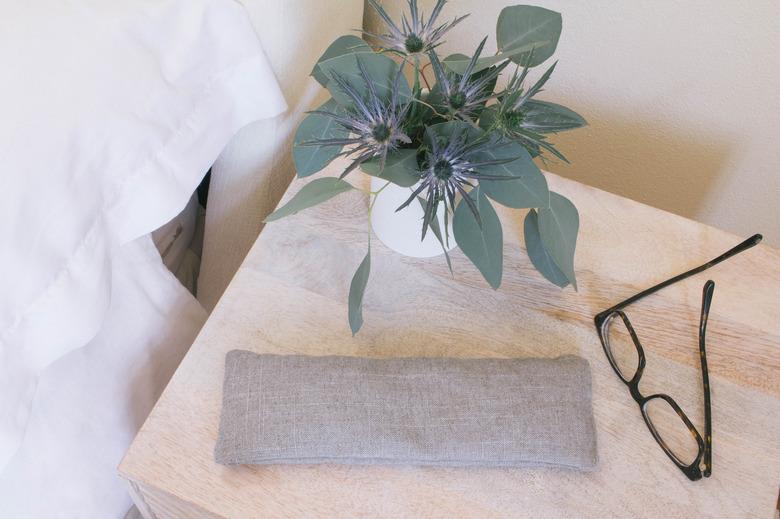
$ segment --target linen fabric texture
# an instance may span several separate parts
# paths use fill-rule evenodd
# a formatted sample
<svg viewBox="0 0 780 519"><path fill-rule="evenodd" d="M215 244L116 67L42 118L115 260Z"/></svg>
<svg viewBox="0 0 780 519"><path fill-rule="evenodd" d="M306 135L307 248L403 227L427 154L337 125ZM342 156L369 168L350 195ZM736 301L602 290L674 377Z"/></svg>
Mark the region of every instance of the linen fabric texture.
<svg viewBox="0 0 780 519"><path fill-rule="evenodd" d="M586 360L572 355L551 359L530 358L500 359L411 358L384 359L334 356L271 355L234 350L227 354L221 420L214 458L221 464L314 464L318 463L509 467L547 466L590 471L598 465L597 444L592 408L590 368Z"/></svg>

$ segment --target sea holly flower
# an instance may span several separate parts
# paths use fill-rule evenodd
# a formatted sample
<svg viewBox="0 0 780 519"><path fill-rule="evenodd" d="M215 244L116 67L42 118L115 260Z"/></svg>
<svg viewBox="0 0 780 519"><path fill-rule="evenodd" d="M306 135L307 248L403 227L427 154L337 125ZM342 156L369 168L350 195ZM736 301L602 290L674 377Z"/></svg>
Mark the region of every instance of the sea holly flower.
<svg viewBox="0 0 780 519"><path fill-rule="evenodd" d="M505 91L506 95L500 104L498 128L511 138L521 143L535 155L541 155L541 148L546 149L564 161L569 161L550 144L545 141L545 137L535 129L528 119L526 108L534 95L540 92L552 73L557 63L557 61L544 73L536 83L525 91L523 89L523 84L530 68L525 67L519 76L516 71L508 83Z"/></svg>
<svg viewBox="0 0 780 519"><path fill-rule="evenodd" d="M445 212L448 208L454 213L456 198L459 194L471 210L477 221L481 225L479 213L473 201L468 195L464 186L473 187L472 180L506 180L513 177L488 175L479 171L484 167L508 162L515 159L497 158L489 152L504 145L503 139L482 132L475 138L468 123L454 121L446 123L438 126L450 126L452 132L449 138L431 131L437 126L430 127L427 135L430 145L426 155L421 181L411 195L397 210L401 210L410 204L420 194L424 191L426 200L421 239L425 237L428 227L438 208L439 202L444 202ZM445 226L447 221L447 213L445 213Z"/></svg>
<svg viewBox="0 0 780 519"><path fill-rule="evenodd" d="M549 79L558 62L556 62L526 91L523 86L529 70L528 66L524 67L521 73L515 72L500 97L497 113L491 127L523 145L534 156L541 156L542 150L546 150L567 163L567 159L546 140L546 134L582 127L587 124L585 120L574 112L562 106L532 99L535 95L542 91L542 87Z"/></svg>
<svg viewBox="0 0 780 519"><path fill-rule="evenodd" d="M375 0L368 0L385 23L390 33L384 35L366 34L375 38L380 42L382 49L417 58L433 49L440 44L440 40L443 35L468 15L456 18L451 22L435 27L436 20L447 0L438 0L427 22L418 11L417 0L408 0L411 22L404 13L400 28Z"/></svg>
<svg viewBox="0 0 780 519"><path fill-rule="evenodd" d="M500 74L510 62L506 61L500 65L492 68L478 76L473 75L475 66L487 39L485 37L478 47L464 73L460 76L452 72L445 71L443 66L435 52L429 53L430 61L436 80L436 89L438 102L453 116L460 118L475 126L474 120L477 111L485 106L487 102L498 97L492 91L492 87Z"/></svg>
<svg viewBox="0 0 780 519"><path fill-rule="evenodd" d="M339 178L343 178L365 161L378 156L380 160L380 169L384 167L388 152L396 150L400 143L410 143L411 139L403 132L403 121L411 102L411 98L405 103L399 103L399 86L403 77L403 62L398 69L390 101L385 101L378 95L375 87L359 55L355 55L361 77L367 86L367 94L365 98L345 79L335 71L330 71L331 77L352 104L352 108L343 108L343 114L320 110L309 112L328 117L336 121L350 133L347 137L341 138L313 140L302 144L314 146L336 146L345 148L337 156L351 156L355 157Z"/></svg>

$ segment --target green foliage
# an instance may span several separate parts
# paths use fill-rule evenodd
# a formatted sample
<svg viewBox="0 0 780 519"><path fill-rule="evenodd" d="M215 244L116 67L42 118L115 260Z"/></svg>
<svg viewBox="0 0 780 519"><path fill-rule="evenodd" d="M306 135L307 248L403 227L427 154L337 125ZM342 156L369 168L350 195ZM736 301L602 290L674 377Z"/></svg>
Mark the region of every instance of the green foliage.
<svg viewBox="0 0 780 519"><path fill-rule="evenodd" d="M524 223L524 236L526 249L532 263L539 272L548 280L554 284L562 288L569 284L569 280L556 264L542 242L541 234L539 230L538 213L534 208L527 213Z"/></svg>
<svg viewBox="0 0 780 519"><path fill-rule="evenodd" d="M579 218L578 213L573 203L563 196L556 193L550 192L550 206L546 208L540 208L538 219L539 230L544 248L548 252L555 264L573 285L577 290L573 261L579 224Z"/></svg>
<svg viewBox="0 0 780 519"><path fill-rule="evenodd" d="M329 177L316 179L302 187L300 191L286 204L269 215L264 221L267 223L296 213L304 209L315 206L332 198L344 192L355 188L345 181Z"/></svg>
<svg viewBox="0 0 780 519"><path fill-rule="evenodd" d="M343 138L347 137L349 132L342 127L336 120L316 113L311 113L299 125L293 138L293 148L292 152L294 164L299 178L309 176L319 171L329 164L342 151L333 147L319 146L310 146L306 143L316 140ZM324 112L341 113L342 111L335 99L331 98L317 109Z"/></svg>
<svg viewBox="0 0 780 519"><path fill-rule="evenodd" d="M571 283L576 291L577 288L573 263L574 251L579 224L579 218L578 213L573 203L561 195L550 192L550 208L541 208L538 212L534 210L530 211L526 217L524 225L524 233L526 248L533 265L547 279L560 287L564 287Z"/></svg>
<svg viewBox="0 0 780 519"><path fill-rule="evenodd" d="M504 8L498 18L496 29L496 36L499 51L508 54L514 54L510 59L517 64L533 67L542 63L554 54L562 29L562 18L560 14L540 7L521 5ZM536 48L532 55L524 50L530 45ZM523 49L524 53L518 54L517 49ZM536 46L536 42L543 42L546 44Z"/></svg>
<svg viewBox="0 0 780 519"><path fill-rule="evenodd" d="M485 279L494 290L500 287L503 269L503 233L501 223L494 209L485 195L478 186L467 195L475 202L480 215L481 225L477 221L471 211L462 203L457 206L453 219L453 230L455 239L461 249L464 253L480 271Z"/></svg>
<svg viewBox="0 0 780 519"><path fill-rule="evenodd" d="M326 86L332 97L343 107L347 109L353 109L353 102L344 93L333 80L333 72L337 73L343 78L366 99L368 92L367 80L362 77L354 54L348 54L331 59L321 66L327 66L324 72L329 79ZM390 100L399 66L393 59L386 55L375 53L362 53L360 57L369 75L368 79L373 85L380 99L386 102ZM404 78L400 86L400 102L405 102L411 95L411 90Z"/></svg>
<svg viewBox="0 0 780 519"><path fill-rule="evenodd" d="M381 167L379 159L376 157L361 164L361 169L367 174L387 180L402 187L410 187L419 182L420 178L417 168L416 150L408 149L402 149L395 154L388 156L383 168Z"/></svg>
<svg viewBox="0 0 780 519"><path fill-rule="evenodd" d="M342 56L360 52L373 54L373 50L365 42L362 38L352 35L346 35L339 38L332 43L319 59L311 74L323 87L327 87L327 84L330 79L326 71L334 67L329 64L332 59Z"/></svg>
<svg viewBox="0 0 780 519"><path fill-rule="evenodd" d="M558 286L576 285L574 259L579 220L575 206L563 196L550 192L544 175L533 159L565 158L548 140L550 135L587 125L582 116L560 105L535 98L556 68L554 63L530 86L525 84L530 70L548 60L555 52L562 29L561 14L539 7L520 5L503 8L496 23L497 54L481 57L484 40L473 54L456 54L440 59L436 51L442 37L465 17L440 25L435 20L446 0L438 0L428 21L421 16L415 0L410 0L409 23L395 23L376 3L371 3L387 26L388 34L371 36L380 42L371 46L355 35L341 36L326 49L311 72L314 78L329 91L330 99L303 119L293 139L293 159L300 179L322 170L337 156L353 158L342 178L356 169L412 190L412 195L400 210L416 199L423 207L422 236L430 228L441 243L446 237L435 218L438 211L444 211L445 232L450 223L458 245L495 290L500 286L503 267L503 228L491 201L515 209L529 209L524 226L525 242L530 261L546 279ZM354 187L334 177L311 181L294 198L267 218L269 222L328 200ZM370 269L370 252L360 265L352 281L349 296L349 322L354 335L362 325L362 303ZM515 71L507 83L496 80L510 66ZM410 69L414 79L411 85L406 77ZM413 50L407 42L420 40Z"/></svg>
<svg viewBox="0 0 780 519"><path fill-rule="evenodd" d="M585 120L578 114L571 110L563 106L554 103L535 100L530 100L525 103L525 109L523 115L523 121L526 125L534 127L536 132L544 134L549 133L556 133L562 131L579 128L587 124Z"/></svg>
<svg viewBox="0 0 780 519"><path fill-rule="evenodd" d="M365 257L359 266L351 282L348 299L348 318L351 330L354 336L362 326L363 322L362 311L362 303L370 272L370 248Z"/></svg>
<svg viewBox="0 0 780 519"><path fill-rule="evenodd" d="M533 50L544 46L550 43L549 41L537 41L514 47L506 51L497 54L493 56L484 57L478 59L473 72L478 72L507 60L516 61L520 61ZM471 61L471 57L456 53L445 58L443 62L450 70L462 76Z"/></svg>
<svg viewBox="0 0 780 519"><path fill-rule="evenodd" d="M495 201L508 207L518 209L540 207L546 207L549 203L549 193L546 180L542 172L532 159L527 151L519 144L513 141L506 141L505 146L485 154L495 158L512 158L511 162L482 167L486 174L503 178L507 180L481 180L480 184L486 195Z"/></svg>

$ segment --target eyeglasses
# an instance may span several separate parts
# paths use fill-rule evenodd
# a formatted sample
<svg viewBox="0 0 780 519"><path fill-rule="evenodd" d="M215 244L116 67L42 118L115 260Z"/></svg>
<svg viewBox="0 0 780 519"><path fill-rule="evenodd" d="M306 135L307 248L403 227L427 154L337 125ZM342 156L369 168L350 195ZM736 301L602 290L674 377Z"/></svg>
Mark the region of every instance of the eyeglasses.
<svg viewBox="0 0 780 519"><path fill-rule="evenodd" d="M630 394L639 406L643 417L654 438L668 456L688 478L694 481L711 475L711 414L710 391L705 346L705 334L715 283L711 279L704 284L699 329L699 345L704 393L705 435L701 435L675 401L666 394L641 395L638 387L646 365L646 357L637 335L623 308L663 288L707 269L759 243L763 236L756 234L715 259L646 290L596 315L594 320L603 349L613 369L630 390ZM700 469L703 462L704 470Z"/></svg>

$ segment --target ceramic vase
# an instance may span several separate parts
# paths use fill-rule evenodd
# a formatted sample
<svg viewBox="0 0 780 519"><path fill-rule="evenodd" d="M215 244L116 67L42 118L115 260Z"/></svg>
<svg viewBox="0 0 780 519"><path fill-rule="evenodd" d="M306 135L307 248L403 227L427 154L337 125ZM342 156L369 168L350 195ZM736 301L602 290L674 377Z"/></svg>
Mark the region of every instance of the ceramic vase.
<svg viewBox="0 0 780 519"><path fill-rule="evenodd" d="M424 214L422 205L415 200L405 208L396 212L397 208L405 202L413 192L414 188L404 188L392 183L383 188L388 181L375 177L371 177L371 191L375 193L383 189L376 198L372 194L371 200L373 207L371 215L371 228L382 243L394 251L407 256L420 258L437 256L444 253L444 248L430 228L421 242L422 225ZM450 216L449 227L449 239L444 241L448 251L455 247L456 243L452 233L452 224ZM443 206L440 206L437 215L439 222L439 228L444 231L444 215Z"/></svg>

